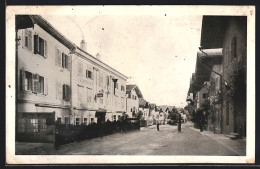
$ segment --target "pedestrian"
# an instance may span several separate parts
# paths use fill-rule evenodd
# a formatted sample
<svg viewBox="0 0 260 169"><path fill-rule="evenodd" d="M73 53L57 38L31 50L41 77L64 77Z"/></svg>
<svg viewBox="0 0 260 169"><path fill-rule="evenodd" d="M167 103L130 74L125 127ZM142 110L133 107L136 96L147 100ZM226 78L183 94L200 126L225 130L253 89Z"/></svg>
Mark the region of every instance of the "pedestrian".
<svg viewBox="0 0 260 169"><path fill-rule="evenodd" d="M159 131L159 120L155 121L157 122L157 131Z"/></svg>
<svg viewBox="0 0 260 169"><path fill-rule="evenodd" d="M204 124L204 117L205 119L204 115L204 111L200 110L200 121L199 119L200 123L200 132L203 132Z"/></svg>
<svg viewBox="0 0 260 169"><path fill-rule="evenodd" d="M182 117L181 119L181 114L179 112L178 123L178 132L181 132L181 123Z"/></svg>

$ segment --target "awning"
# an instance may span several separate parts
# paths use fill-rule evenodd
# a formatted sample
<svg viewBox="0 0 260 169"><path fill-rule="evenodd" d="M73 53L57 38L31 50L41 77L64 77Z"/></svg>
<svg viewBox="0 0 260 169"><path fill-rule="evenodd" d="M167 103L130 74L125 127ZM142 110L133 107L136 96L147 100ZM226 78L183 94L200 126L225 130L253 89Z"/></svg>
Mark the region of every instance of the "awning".
<svg viewBox="0 0 260 169"><path fill-rule="evenodd" d="M106 115L107 110L99 108L96 112L95 115L95 117L104 116Z"/></svg>
<svg viewBox="0 0 260 169"><path fill-rule="evenodd" d="M35 21L34 21L30 15L16 15L15 18L15 24L16 30L21 29L29 28L33 28L34 26Z"/></svg>

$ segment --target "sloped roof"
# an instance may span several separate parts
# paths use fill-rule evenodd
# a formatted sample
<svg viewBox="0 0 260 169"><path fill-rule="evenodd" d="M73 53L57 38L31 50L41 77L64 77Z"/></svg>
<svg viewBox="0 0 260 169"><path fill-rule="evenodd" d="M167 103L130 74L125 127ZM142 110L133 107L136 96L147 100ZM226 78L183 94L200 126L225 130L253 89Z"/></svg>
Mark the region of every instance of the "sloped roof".
<svg viewBox="0 0 260 169"><path fill-rule="evenodd" d="M139 107L143 107L148 103L145 99L141 98L139 100Z"/></svg>
<svg viewBox="0 0 260 169"><path fill-rule="evenodd" d="M133 90L134 89L139 99L142 98L143 98L143 96L138 86L134 84L130 85L126 85L126 92L127 94L131 92L131 90Z"/></svg>
<svg viewBox="0 0 260 169"><path fill-rule="evenodd" d="M136 85L126 85L126 92L128 92L132 90Z"/></svg>

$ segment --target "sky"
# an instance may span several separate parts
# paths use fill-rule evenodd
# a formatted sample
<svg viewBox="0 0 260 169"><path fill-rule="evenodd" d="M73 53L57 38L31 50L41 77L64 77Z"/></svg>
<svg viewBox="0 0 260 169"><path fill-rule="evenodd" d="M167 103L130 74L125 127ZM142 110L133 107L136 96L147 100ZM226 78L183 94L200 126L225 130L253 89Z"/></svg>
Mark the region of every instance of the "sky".
<svg viewBox="0 0 260 169"><path fill-rule="evenodd" d="M80 41L84 38L87 44L87 52L95 56L98 52L101 56L101 60L120 72L129 77L127 84L137 84L146 100L151 103L159 105L173 105L177 107L183 107L187 105L186 98L192 73L195 71L196 57L200 43L201 28L202 20L202 15L181 15L179 14L158 12L152 13L140 13L133 11L123 15L112 13L101 14L98 10L96 15L95 13L85 15L81 13L79 15L75 14L61 15L41 15L52 25L67 38L80 47Z"/></svg>

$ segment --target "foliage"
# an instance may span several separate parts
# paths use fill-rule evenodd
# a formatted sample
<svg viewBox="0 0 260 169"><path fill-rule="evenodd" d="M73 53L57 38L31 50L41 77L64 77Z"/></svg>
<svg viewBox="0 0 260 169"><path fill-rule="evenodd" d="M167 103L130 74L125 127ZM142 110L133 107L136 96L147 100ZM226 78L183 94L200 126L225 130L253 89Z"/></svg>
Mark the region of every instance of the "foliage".
<svg viewBox="0 0 260 169"><path fill-rule="evenodd" d="M101 137L103 136L112 134L117 132L137 130L141 128L140 127L139 121L132 122L128 121L127 120L123 121L118 120L113 122L108 121L100 124L92 123L88 125L84 125L84 124L78 126L61 124L56 124L55 144L56 146L69 143L76 141L80 141L97 137Z"/></svg>
<svg viewBox="0 0 260 169"><path fill-rule="evenodd" d="M168 112L168 118L172 120L174 120L178 119L178 111L174 106L172 110Z"/></svg>
<svg viewBox="0 0 260 169"><path fill-rule="evenodd" d="M225 71L226 76L225 80L225 84L224 93L226 99L229 100L236 98L237 99L244 99L240 97L244 97L246 90L246 67L245 69L246 63L246 58L244 57L236 57L238 58L234 58L231 65L227 67L227 68ZM243 94L241 93L242 91L243 93Z"/></svg>

